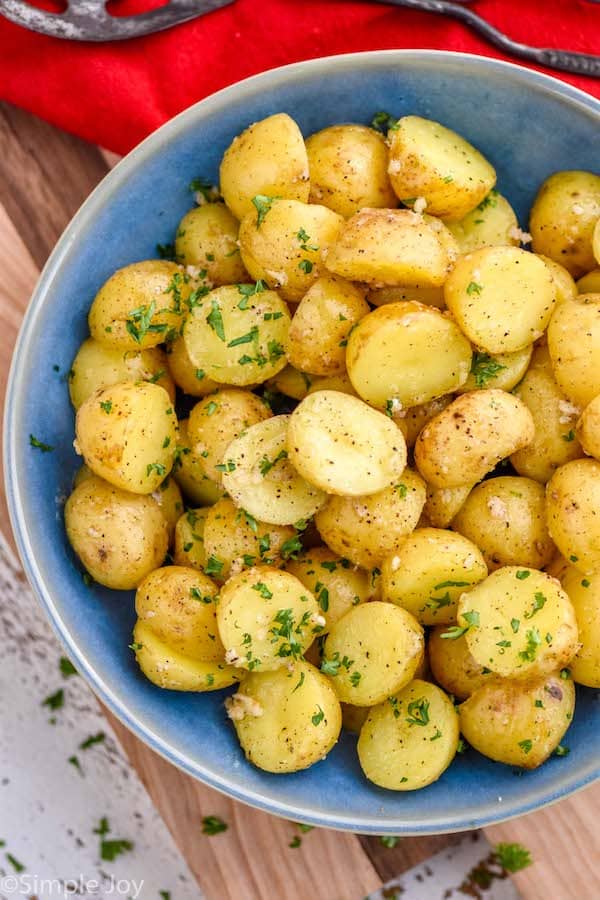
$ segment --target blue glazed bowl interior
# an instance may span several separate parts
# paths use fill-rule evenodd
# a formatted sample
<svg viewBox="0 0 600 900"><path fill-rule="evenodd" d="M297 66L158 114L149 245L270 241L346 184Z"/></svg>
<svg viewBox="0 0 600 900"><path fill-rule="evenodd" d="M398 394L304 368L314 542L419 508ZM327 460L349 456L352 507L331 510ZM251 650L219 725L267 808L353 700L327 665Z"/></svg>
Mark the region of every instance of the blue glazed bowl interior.
<svg viewBox="0 0 600 900"><path fill-rule="evenodd" d="M12 519L27 574L78 667L104 701L137 735L184 770L234 797L294 820L369 833L423 833L466 829L535 809L592 781L599 773L600 704L594 691L578 688L577 712L566 740L571 752L566 758L553 758L537 771L521 774L470 751L457 759L437 783L415 793L390 793L367 782L360 772L353 736L345 733L327 759L304 772L282 776L263 773L246 762L224 713L222 693L197 695L163 692L141 677L128 646L134 621L133 595L86 586L64 535L62 507L78 462L72 447L74 424L65 378L78 347L87 334L86 313L99 286L119 266L156 255L156 244L172 240L176 223L192 204L188 183L198 175L217 181L219 159L235 134L253 121L282 110L294 117L306 135L329 124L347 121L368 123L376 110L387 110L397 116L414 113L441 121L473 142L497 167L499 189L510 199L526 229L528 209L542 180L558 169L596 169L600 103L556 81L518 67L466 55L418 51L387 51L312 61L267 73L223 91L191 108L149 138L104 180L69 226L44 271L28 313L15 356L8 397L6 425L6 472ZM45 454L28 446L30 433L56 448Z"/></svg>

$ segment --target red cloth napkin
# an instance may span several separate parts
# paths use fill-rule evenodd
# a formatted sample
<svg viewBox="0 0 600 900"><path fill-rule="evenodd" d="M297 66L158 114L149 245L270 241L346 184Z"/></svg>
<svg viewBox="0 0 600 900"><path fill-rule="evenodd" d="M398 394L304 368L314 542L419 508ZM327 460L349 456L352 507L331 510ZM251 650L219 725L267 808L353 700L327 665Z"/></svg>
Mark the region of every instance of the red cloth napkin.
<svg viewBox="0 0 600 900"><path fill-rule="evenodd" d="M344 52L389 48L445 48L505 58L483 39L457 21L431 14L368 3L337 0L238 0L234 4L193 21L147 37L106 44L85 44L55 39L27 31L0 17L0 91L3 98L95 143L118 152L125 153L167 119L212 92L257 72L295 61ZM600 5L584 0L482 0L474 5L477 12L515 39L534 45L600 53ZM112 11L129 14L160 5L162 0L111 0ZM564 80L600 98L600 80L559 74ZM50 9L57 0L33 0Z"/></svg>

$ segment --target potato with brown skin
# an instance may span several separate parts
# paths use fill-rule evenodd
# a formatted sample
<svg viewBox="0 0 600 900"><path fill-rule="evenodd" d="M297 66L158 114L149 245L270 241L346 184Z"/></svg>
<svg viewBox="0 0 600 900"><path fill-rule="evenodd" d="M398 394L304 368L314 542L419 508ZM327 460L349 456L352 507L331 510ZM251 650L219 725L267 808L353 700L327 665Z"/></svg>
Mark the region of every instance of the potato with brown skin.
<svg viewBox="0 0 600 900"><path fill-rule="evenodd" d="M490 572L504 565L519 565L542 569L550 562L557 551L547 529L545 491L543 485L529 478L505 476L488 479L474 487L452 522L453 529L476 543L482 552Z"/></svg>
<svg viewBox="0 0 600 900"><path fill-rule="evenodd" d="M166 358L166 362L170 376L177 386L190 396L203 397L218 389L222 386L208 377L203 369L197 368L191 361L183 337L179 336L169 344Z"/></svg>
<svg viewBox="0 0 600 900"><path fill-rule="evenodd" d="M443 286L431 287L416 285L414 286L389 286L381 288L372 288L368 291L367 298L368 302L377 307L390 303L414 301L444 310L446 306L443 291Z"/></svg>
<svg viewBox="0 0 600 900"><path fill-rule="evenodd" d="M556 305L575 299L578 292L578 288L572 276L563 265L542 254L536 254L545 264L549 270L551 275L556 294Z"/></svg>
<svg viewBox="0 0 600 900"><path fill-rule="evenodd" d="M486 353L475 352L472 358L470 372L467 380L455 392L464 393L484 388L488 389L492 388L510 391L522 380L526 373L530 362L533 350L533 344L513 353L491 355Z"/></svg>
<svg viewBox="0 0 600 900"><path fill-rule="evenodd" d="M390 208L398 204L387 173L389 150L382 135L373 129L362 125L347 124L330 126L310 136L306 141L306 145L310 174L310 202L322 204L347 218L365 207L378 208Z"/></svg>
<svg viewBox="0 0 600 900"><path fill-rule="evenodd" d="M213 504L224 494L221 486L207 477L204 473L204 459L201 455L194 452L188 433L188 419L179 422L179 435L176 450L176 459L172 470L173 476L185 496L196 506L204 506Z"/></svg>
<svg viewBox="0 0 600 900"><path fill-rule="evenodd" d="M585 407L577 424L576 432L580 442L586 454L600 460L600 394Z"/></svg>
<svg viewBox="0 0 600 900"><path fill-rule="evenodd" d="M177 229L175 243L175 252L177 260L186 266L193 266L206 273L205 278L214 286L248 282L248 275L241 260L238 244L239 223L223 203L216 202L203 204L190 210L181 220Z"/></svg>
<svg viewBox="0 0 600 900"><path fill-rule="evenodd" d="M175 529L173 558L175 565L189 567L203 571L207 563L207 557L204 546L204 524L210 507L195 509L189 509L178 519Z"/></svg>
<svg viewBox="0 0 600 900"><path fill-rule="evenodd" d="M96 391L123 382L148 381L159 385L166 390L173 402L175 398L175 386L170 376L165 353L159 347L135 352L107 346L89 337L81 345L72 363L68 378L69 390L71 401L76 410Z"/></svg>
<svg viewBox="0 0 600 900"><path fill-rule="evenodd" d="M448 223L448 227L458 244L461 255L489 246L520 246L520 235L516 215L508 200L493 188L485 198L460 221Z"/></svg>
<svg viewBox="0 0 600 900"><path fill-rule="evenodd" d="M331 375L344 374L346 370L346 350L349 334L362 318L370 312L370 308L364 297L364 293L352 284L337 276L321 276L308 290L295 310L290 326L286 348L286 355L289 361L296 369L316 375Z"/></svg>
<svg viewBox="0 0 600 900"><path fill-rule="evenodd" d="M468 484L449 488L433 488L428 486L426 502L423 508L423 514L431 526L438 528L447 528L451 523L468 496L473 486Z"/></svg>
<svg viewBox="0 0 600 900"><path fill-rule="evenodd" d="M109 347L137 351L155 347L166 339L169 334L179 329L185 309L185 303L191 291L189 280L179 265L165 260L148 260L131 264L118 270L105 282L96 295L89 311L88 322L92 338Z"/></svg>
<svg viewBox="0 0 600 900"><path fill-rule="evenodd" d="M235 217L240 220L254 209L252 201L256 196L279 197L307 202L309 195L309 170L306 149L302 135L295 121L285 113L278 113L252 124L235 138L223 155L220 168L220 186L224 201Z"/></svg>
<svg viewBox="0 0 600 900"><path fill-rule="evenodd" d="M556 673L529 681L495 680L479 688L459 707L460 729L468 743L484 755L498 762L529 769L536 768L546 761L560 743L571 722L575 705L575 690L572 681L563 679Z"/></svg>
<svg viewBox="0 0 600 900"><path fill-rule="evenodd" d="M402 432L409 448L414 447L419 434L427 423L446 408L454 398L453 394L448 394L418 405L392 412L392 418Z"/></svg>
<svg viewBox="0 0 600 900"><path fill-rule="evenodd" d="M68 539L85 568L97 583L116 590L129 590L136 587L150 572L162 564L168 547L167 523L157 503L149 496L125 492L92 474L78 485L67 500L65 507L65 522Z"/></svg>
<svg viewBox="0 0 600 900"><path fill-rule="evenodd" d="M313 376L309 376L306 372L298 370L289 364L266 383L267 388L278 392L297 401L304 399L313 383Z"/></svg>
<svg viewBox="0 0 600 900"><path fill-rule="evenodd" d="M600 392L600 294L579 295L576 301L564 303L555 310L548 328L547 335L548 346L555 378L560 387L572 403L585 408Z"/></svg>
<svg viewBox="0 0 600 900"><path fill-rule="evenodd" d="M159 507L167 523L169 538L169 544L171 544L174 538L177 523L183 513L184 507L182 495L179 487L172 475L168 475L158 487L151 495Z"/></svg>
<svg viewBox="0 0 600 900"><path fill-rule="evenodd" d="M537 253L544 254L562 265L576 278L593 269L596 263L592 246L593 231L600 214L600 176L584 171L559 171L547 178L540 188L531 210L529 227L533 240L533 250Z"/></svg>
<svg viewBox="0 0 600 900"><path fill-rule="evenodd" d="M558 469L547 484L546 491L548 526L551 535L562 555L571 562L585 575L600 570L600 462L593 459L581 459L569 462Z"/></svg>
<svg viewBox="0 0 600 900"><path fill-rule="evenodd" d="M531 414L525 405L513 395L500 390L486 389L463 394L427 424L418 437L415 447L415 462L420 473L429 485L435 488L450 488L478 482L502 460L519 449L530 444L534 437L534 424Z"/></svg>
<svg viewBox="0 0 600 900"><path fill-rule="evenodd" d="M447 625L439 625L430 630L428 645L429 662L433 676L443 689L460 700L465 700L476 690L487 683L493 675L490 670L477 663L470 653L464 635L452 641L443 637L448 630Z"/></svg>
<svg viewBox="0 0 600 900"><path fill-rule="evenodd" d="M586 294L590 293L595 294L600 294L600 268L596 268L586 274L577 280L576 285L577 290L576 293L582 294ZM575 295L568 299L575 299Z"/></svg>
<svg viewBox="0 0 600 900"><path fill-rule="evenodd" d="M600 575L596 573L585 577L573 566L567 566L561 575L561 582L573 605L579 630L580 648L569 666L573 680L577 683L596 689L600 688Z"/></svg>

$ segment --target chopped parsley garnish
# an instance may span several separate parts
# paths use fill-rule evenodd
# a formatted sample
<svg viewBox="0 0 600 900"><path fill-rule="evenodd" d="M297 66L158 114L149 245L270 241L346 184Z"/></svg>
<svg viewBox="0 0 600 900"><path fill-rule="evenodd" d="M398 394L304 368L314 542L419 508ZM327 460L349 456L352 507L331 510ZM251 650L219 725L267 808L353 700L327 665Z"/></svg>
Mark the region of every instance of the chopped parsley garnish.
<svg viewBox="0 0 600 900"><path fill-rule="evenodd" d="M280 552L281 556L284 560L295 559L303 549L302 544L298 535L295 536L283 542Z"/></svg>
<svg viewBox="0 0 600 900"><path fill-rule="evenodd" d="M495 207L497 204L497 200L498 192L496 189L492 189L490 192L477 207L478 210L482 212L488 207Z"/></svg>
<svg viewBox="0 0 600 900"><path fill-rule="evenodd" d="M570 752L569 748L561 744L560 743L555 750L553 755L559 757L563 757L567 756Z"/></svg>
<svg viewBox="0 0 600 900"><path fill-rule="evenodd" d="M265 454L259 464L259 470L261 475L265 476L278 462L287 458L289 453L283 448L271 462Z"/></svg>
<svg viewBox="0 0 600 900"><path fill-rule="evenodd" d="M132 851L134 846L131 841L123 839L107 840L106 835L111 831L106 817L103 817L100 821L98 828L94 829L94 833L100 835L100 855L102 860L111 862L124 853Z"/></svg>
<svg viewBox="0 0 600 900"><path fill-rule="evenodd" d="M158 476L163 476L166 474L166 469L164 465L157 462L147 464L146 473L148 477L154 470Z"/></svg>
<svg viewBox="0 0 600 900"><path fill-rule="evenodd" d="M165 324L152 324L152 319L156 309L155 300L148 305L143 305L129 312L125 324L126 330L139 345L148 333L164 333L168 326Z"/></svg>
<svg viewBox="0 0 600 900"><path fill-rule="evenodd" d="M54 694L50 695L43 700L41 706L47 706L51 711L55 711L64 707L64 691L61 687L61 689L57 690Z"/></svg>
<svg viewBox="0 0 600 900"><path fill-rule="evenodd" d="M228 342L227 347L230 348L238 346L244 344L251 343L257 341L259 337L259 331L258 326L255 325L245 334Z"/></svg>
<svg viewBox="0 0 600 900"><path fill-rule="evenodd" d="M224 564L224 562L212 554L208 559L207 564L204 570L207 576L217 576L221 574Z"/></svg>
<svg viewBox="0 0 600 900"><path fill-rule="evenodd" d="M78 674L76 669L68 658L62 655L59 662L59 668L62 675L66 678Z"/></svg>
<svg viewBox="0 0 600 900"><path fill-rule="evenodd" d="M100 406L103 411L107 415L111 413L113 404L112 405L112 401L108 400L109 401L102 401L100 402Z"/></svg>
<svg viewBox="0 0 600 900"><path fill-rule="evenodd" d="M302 841L300 836L296 835L292 838L292 839L288 846L293 849L295 849L301 846ZM313 715L313 721L315 717Z"/></svg>
<svg viewBox="0 0 600 900"><path fill-rule="evenodd" d="M298 268L305 274L310 274L313 269L313 264L310 260L306 259L302 259L298 264Z"/></svg>
<svg viewBox="0 0 600 900"><path fill-rule="evenodd" d="M532 662L536 659L537 650L542 641L539 631L535 627L526 632L527 642L525 650L519 652L519 657L526 662Z"/></svg>
<svg viewBox="0 0 600 900"><path fill-rule="evenodd" d="M209 604L213 602L214 598L213 596L203 594L201 590L195 586L190 589L190 597L194 600L201 603L205 604Z"/></svg>
<svg viewBox="0 0 600 900"><path fill-rule="evenodd" d="M350 681L353 687L357 687L360 682L362 676L361 675L357 670L350 675Z"/></svg>
<svg viewBox="0 0 600 900"><path fill-rule="evenodd" d="M390 130L397 130L398 126L398 119L394 117L389 113L385 111L378 111L373 117L371 121L371 127L375 130L385 135Z"/></svg>
<svg viewBox="0 0 600 900"><path fill-rule="evenodd" d="M106 736L104 732L99 732L94 735L90 735L87 739L80 743L79 748L81 750L86 750L95 745L101 743L105 741Z"/></svg>
<svg viewBox="0 0 600 900"><path fill-rule="evenodd" d="M199 177L192 180L189 185L189 189L192 193L201 195L206 203L214 202L219 199L219 193L216 187L211 182Z"/></svg>
<svg viewBox="0 0 600 900"><path fill-rule="evenodd" d="M400 483L395 486L395 489L398 493L401 499L404 499L407 495L407 485L403 483Z"/></svg>
<svg viewBox="0 0 600 900"><path fill-rule="evenodd" d="M128 648L135 652L139 651L143 648L143 644L138 642L135 642L129 645L128 644Z"/></svg>
<svg viewBox="0 0 600 900"><path fill-rule="evenodd" d="M321 582L317 582L315 586L316 598L318 603L320 607L323 612L327 612L329 608L329 591Z"/></svg>
<svg viewBox="0 0 600 900"><path fill-rule="evenodd" d="M226 340L222 315L219 305L217 300L213 298L211 301L211 310L206 317L206 321L207 323L221 341L225 342Z"/></svg>
<svg viewBox="0 0 600 900"><path fill-rule="evenodd" d="M201 369L196 369L195 372L195 376L197 380L203 380L205 377L205 371Z"/></svg>
<svg viewBox="0 0 600 900"><path fill-rule="evenodd" d="M6 853L6 858L16 872L20 874L25 870L25 866L10 853Z"/></svg>
<svg viewBox="0 0 600 900"><path fill-rule="evenodd" d="M215 467L216 470L222 472L226 472L230 473L236 470L236 464L233 460L229 460L225 463L217 464Z"/></svg>
<svg viewBox="0 0 600 900"><path fill-rule="evenodd" d="M518 633L520 625L520 620L512 617L511 622L511 627L512 631L514 634Z"/></svg>
<svg viewBox="0 0 600 900"><path fill-rule="evenodd" d="M309 245L307 241L310 241L310 235L308 235L304 228L300 228L296 235L297 238L300 243L301 249L308 252L316 252L319 250L319 246L315 245Z"/></svg>
<svg viewBox="0 0 600 900"><path fill-rule="evenodd" d="M327 675L336 676L339 674L340 667L342 667L349 671L355 661L349 659L345 654L340 661L339 652L336 651L331 659L323 658L321 664L320 671Z"/></svg>
<svg viewBox="0 0 600 900"><path fill-rule="evenodd" d="M528 867L532 862L529 850L517 843L499 843L494 850L494 856L499 865L508 872L514 873Z"/></svg>
<svg viewBox="0 0 600 900"><path fill-rule="evenodd" d="M524 580L530 576L531 572L528 570L520 570L516 572L516 578L519 580Z"/></svg>
<svg viewBox="0 0 600 900"><path fill-rule="evenodd" d="M519 742L518 746L522 749L525 754L527 754L532 750L533 744L530 739L526 739Z"/></svg>
<svg viewBox="0 0 600 900"><path fill-rule="evenodd" d="M396 847L400 840L400 837L396 836L388 835L384 835L379 838L381 845L388 849L392 849ZM406 781L408 779L404 778L402 780Z"/></svg>
<svg viewBox="0 0 600 900"><path fill-rule="evenodd" d="M570 442L574 441L575 437L575 433L573 429L571 429L568 433L564 434L561 435L562 439L566 442Z"/></svg>
<svg viewBox="0 0 600 900"><path fill-rule="evenodd" d="M256 591L265 599L270 599L274 596L272 593L264 582L259 582L252 585L252 589Z"/></svg>
<svg viewBox="0 0 600 900"><path fill-rule="evenodd" d="M532 607L530 611L524 614L524 619L529 619L533 617L537 612L543 608L547 600L544 594L540 592L536 592L534 596L534 601Z"/></svg>
<svg viewBox="0 0 600 900"><path fill-rule="evenodd" d="M257 294L266 291L268 286L264 280L258 280L253 284L237 284L238 291L242 296L242 300L238 303L238 307L240 310L244 310L248 309L249 302L249 298Z"/></svg>
<svg viewBox="0 0 600 900"><path fill-rule="evenodd" d="M304 682L305 678L305 673L301 672L299 681L298 682L295 686L291 693L293 693L301 687Z"/></svg>
<svg viewBox="0 0 600 900"><path fill-rule="evenodd" d="M210 417L211 416L216 412L218 408L218 404L212 400L207 404L206 409L206 415Z"/></svg>
<svg viewBox="0 0 600 900"><path fill-rule="evenodd" d="M252 198L252 203L257 211L257 219L256 226L258 230L262 224L266 216L271 209L274 202L281 198L277 196L273 196L271 197L266 195L258 194Z"/></svg>
<svg viewBox="0 0 600 900"><path fill-rule="evenodd" d="M429 710L430 702L424 698L420 698L410 702L407 708L408 715L405 721L410 725L415 725L424 726L429 724Z"/></svg>
<svg viewBox="0 0 600 900"><path fill-rule="evenodd" d="M324 712L321 707L317 704L317 712L311 718L312 725L316 727L323 721L324 717Z"/></svg>
<svg viewBox="0 0 600 900"><path fill-rule="evenodd" d="M50 452L54 450L54 446L45 443L36 438L33 434L29 434L29 442L30 446L40 450L40 451L45 453Z"/></svg>
<svg viewBox="0 0 600 900"><path fill-rule="evenodd" d="M228 825L219 817L214 815L208 816L202 818L202 833L211 836L224 832L228 829Z"/></svg>
<svg viewBox="0 0 600 900"><path fill-rule="evenodd" d="M462 617L468 624L464 626L454 626L450 628L445 632L440 635L442 639L449 639L454 640L459 638L466 634L471 628L478 627L480 623L480 619L479 612L475 611L464 612Z"/></svg>
<svg viewBox="0 0 600 900"><path fill-rule="evenodd" d="M496 378L500 371L507 367L499 363L492 357L488 354L484 352L475 351L472 358L470 373L474 376L477 387L482 388L491 380Z"/></svg>

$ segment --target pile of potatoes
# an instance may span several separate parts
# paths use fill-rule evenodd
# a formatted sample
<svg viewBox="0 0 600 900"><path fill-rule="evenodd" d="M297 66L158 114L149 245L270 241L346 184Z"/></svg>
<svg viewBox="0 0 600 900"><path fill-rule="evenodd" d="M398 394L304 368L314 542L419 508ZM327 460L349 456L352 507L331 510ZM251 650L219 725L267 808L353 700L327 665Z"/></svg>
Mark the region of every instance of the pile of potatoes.
<svg viewBox="0 0 600 900"><path fill-rule="evenodd" d="M336 743L342 726L357 733L359 761L368 780L391 791L420 789L440 777L465 741L495 761L533 769L557 751L574 713L575 683L600 689L600 175L560 171L545 180L533 205L528 234L520 229L510 202L495 190L495 168L467 141L438 123L415 116L387 120L386 133L361 125L336 125L304 139L296 123L283 112L251 125L224 151L219 191L200 189L195 207L179 222L170 258L133 262L101 285L89 312L89 336L73 361L69 389L76 412L76 450L84 459L64 511L68 538L88 573L103 586L135 592L137 619L132 644L141 672L161 689L203 692L240 684L224 703L248 760L268 772L295 772L323 759Z"/></svg>

